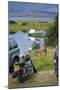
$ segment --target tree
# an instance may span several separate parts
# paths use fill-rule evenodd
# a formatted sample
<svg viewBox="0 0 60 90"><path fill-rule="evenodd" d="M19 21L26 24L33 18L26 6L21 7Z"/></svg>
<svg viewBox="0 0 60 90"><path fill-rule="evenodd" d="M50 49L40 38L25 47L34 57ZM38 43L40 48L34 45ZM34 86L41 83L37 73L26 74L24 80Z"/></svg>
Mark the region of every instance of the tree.
<svg viewBox="0 0 60 90"><path fill-rule="evenodd" d="M58 14L56 18L55 17L54 25L49 27L49 31L48 29L46 36L47 45L51 46L49 45L54 46L56 46L58 43Z"/></svg>

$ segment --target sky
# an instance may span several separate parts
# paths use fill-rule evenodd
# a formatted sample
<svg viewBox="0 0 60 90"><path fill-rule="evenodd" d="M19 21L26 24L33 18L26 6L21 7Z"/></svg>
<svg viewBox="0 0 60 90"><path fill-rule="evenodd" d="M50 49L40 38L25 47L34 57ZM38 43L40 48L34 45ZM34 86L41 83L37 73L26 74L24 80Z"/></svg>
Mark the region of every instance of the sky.
<svg viewBox="0 0 60 90"><path fill-rule="evenodd" d="M36 15L35 16L33 11L35 11L35 13L37 12L38 15L37 17L41 17L41 15L39 16L39 13L38 12L41 12L42 11L42 12L49 12L49 13L45 13L45 14L47 14L46 16L49 17L47 16L49 13L53 13L54 14L58 12L58 5L57 4L41 4L41 3L12 2L12 1L10 1L8 2L8 13L9 13L9 17L19 17L22 16L22 17L28 17L28 15L30 15L31 14L31 16L30 17L33 16L33 17L36 17ZM42 13L42 17L44 13ZM20 14L18 15L18 14ZM24 15L26 15L24 16ZM38 12L37 11L38 11ZM53 15L52 16L53 16Z"/></svg>

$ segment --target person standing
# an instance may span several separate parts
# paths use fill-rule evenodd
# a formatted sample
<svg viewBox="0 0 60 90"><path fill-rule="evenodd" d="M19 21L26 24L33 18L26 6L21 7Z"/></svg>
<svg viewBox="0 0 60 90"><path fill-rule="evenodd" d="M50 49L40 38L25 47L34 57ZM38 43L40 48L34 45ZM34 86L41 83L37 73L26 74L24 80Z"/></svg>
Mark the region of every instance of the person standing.
<svg viewBox="0 0 60 90"><path fill-rule="evenodd" d="M54 55L54 59L55 71L56 76L58 79L58 47L56 46Z"/></svg>

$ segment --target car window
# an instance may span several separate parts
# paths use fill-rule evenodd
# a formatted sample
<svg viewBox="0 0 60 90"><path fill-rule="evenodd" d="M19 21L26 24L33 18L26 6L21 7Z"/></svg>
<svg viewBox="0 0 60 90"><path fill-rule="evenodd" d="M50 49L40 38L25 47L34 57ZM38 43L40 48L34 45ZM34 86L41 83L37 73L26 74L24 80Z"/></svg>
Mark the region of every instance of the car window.
<svg viewBox="0 0 60 90"><path fill-rule="evenodd" d="M17 48L18 47L17 44L14 39L11 38L10 40L10 44L11 43L13 48Z"/></svg>

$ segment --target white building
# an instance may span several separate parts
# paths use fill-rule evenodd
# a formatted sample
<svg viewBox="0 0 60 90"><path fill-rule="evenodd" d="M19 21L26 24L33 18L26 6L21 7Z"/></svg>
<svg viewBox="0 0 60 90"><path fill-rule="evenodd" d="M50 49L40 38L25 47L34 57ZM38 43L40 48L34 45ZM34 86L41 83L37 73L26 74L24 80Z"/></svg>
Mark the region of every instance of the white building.
<svg viewBox="0 0 60 90"><path fill-rule="evenodd" d="M29 29L31 30L27 33L34 33L35 31L35 29Z"/></svg>

